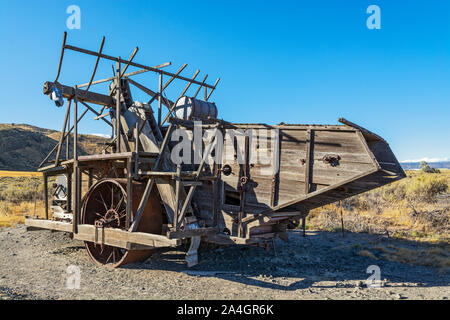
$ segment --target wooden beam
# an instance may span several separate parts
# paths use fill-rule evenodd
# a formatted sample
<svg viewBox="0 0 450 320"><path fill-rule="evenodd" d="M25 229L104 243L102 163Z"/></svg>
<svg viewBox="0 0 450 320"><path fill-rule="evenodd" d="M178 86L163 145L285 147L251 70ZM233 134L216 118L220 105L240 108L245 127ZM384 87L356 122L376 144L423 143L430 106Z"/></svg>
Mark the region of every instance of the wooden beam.
<svg viewBox="0 0 450 320"><path fill-rule="evenodd" d="M131 248L134 243L151 247L166 247L168 246L175 247L182 243L180 239L168 239L166 236L141 232L130 232L115 228L97 228L93 225L81 224L78 227L78 234L74 235L74 239L119 247L127 249ZM72 232L72 227L71 223L54 221L39 219L35 219L27 218L24 225L36 228L53 230L65 232Z"/></svg>
<svg viewBox="0 0 450 320"><path fill-rule="evenodd" d="M96 104L101 105L105 105L110 107L114 106L114 100L109 96L89 91L78 89L78 100ZM47 81L44 85L44 94L50 94L50 87L55 86L61 89L62 94L64 98L70 99L74 99L74 88L57 83Z"/></svg>
<svg viewBox="0 0 450 320"><path fill-rule="evenodd" d="M275 211L277 211L289 206L302 202L320 195L357 180L370 175L378 171L378 169L374 168L365 172L358 174L343 181L339 183L325 187L321 189L311 192L302 196L286 202L265 210L257 214L252 215L245 218L242 222L247 223L258 219L261 217L266 216L270 214Z"/></svg>
<svg viewBox="0 0 450 320"><path fill-rule="evenodd" d="M139 83L131 79L128 79L129 83L130 83L149 95L153 98L155 98L159 96L159 94L146 87ZM170 111L170 107L174 104L173 103L171 100L160 97L161 99L162 104L164 104ZM151 100L148 102L150 103L153 101Z"/></svg>
<svg viewBox="0 0 450 320"><path fill-rule="evenodd" d="M199 86L196 92L193 97L193 98L197 98L196 97L201 89L206 80L208 76L208 74L206 74L202 82L202 85Z"/></svg>
<svg viewBox="0 0 450 320"><path fill-rule="evenodd" d="M144 73L149 71L151 70L147 70L143 69L144 70L140 70L124 74L123 74L122 78L127 78L132 76ZM114 76L108 78L95 81L92 82L92 85L98 84L114 80L115 78L115 72L114 72ZM153 67L153 68L157 69L172 65L171 64L171 62L167 62ZM78 86L80 88L86 87L89 83L85 83ZM114 71L114 67L113 70Z"/></svg>
<svg viewBox="0 0 450 320"><path fill-rule="evenodd" d="M214 91L216 87L220 80L220 78L218 78L213 86L213 87L206 98L205 102L206 101L208 101L211 95Z"/></svg>
<svg viewBox="0 0 450 320"><path fill-rule="evenodd" d="M188 238L196 236L205 236L205 235L218 233L218 228L214 227L208 227L206 228L192 229L180 231L171 231L167 233L167 237L170 239L177 239Z"/></svg>
<svg viewBox="0 0 450 320"><path fill-rule="evenodd" d="M74 126L74 141L73 146L74 144L73 157L74 162L73 169L73 186L72 190L73 194L72 198L73 202L72 231L75 235L78 231L77 229L79 213L80 205L79 182L80 184L79 178L78 155L77 146L78 148L78 124L77 117L78 109L78 91L75 85L74 92Z"/></svg>
<svg viewBox="0 0 450 320"><path fill-rule="evenodd" d="M112 127L113 126L111 122L105 119L104 118L104 117L109 115L109 113L103 116L90 106L86 103L82 101L80 101L84 106L92 112L97 115L97 118L95 120L101 119L102 120L110 126Z"/></svg>
<svg viewBox="0 0 450 320"><path fill-rule="evenodd" d="M174 219L174 224L176 224L176 231L179 228L183 220L186 213L187 208L191 200L195 190L197 186L193 185L194 186L191 186L184 202L183 206L179 215L179 220L178 221ZM194 181L198 181L200 175L207 158L210 153L212 148L217 142L215 136L216 138L216 131L218 130L216 127L216 130L213 135L215 141L211 141L206 150L204 154L197 170L196 174L194 178Z"/></svg>
<svg viewBox="0 0 450 320"><path fill-rule="evenodd" d="M42 167L42 166L50 157L57 148L58 146L58 144L55 145L55 146L49 153L44 160L40 163L38 171L43 171L40 169L45 169L40 167ZM81 121L85 114L86 114L88 110L87 108L77 120L77 122ZM74 126L72 126L69 131L65 134L64 138L65 140L67 136L70 135L71 132L74 128ZM55 167L54 164L53 167Z"/></svg>
<svg viewBox="0 0 450 320"><path fill-rule="evenodd" d="M150 178L147 182L144 192L141 199L133 222L129 230L131 232L135 232L138 226L146 204L149 196L154 184L155 180L154 178ZM173 128L173 124L170 124L167 131L159 152L158 156L153 167L153 170L158 170L163 154L168 144L171 133Z"/></svg>
<svg viewBox="0 0 450 320"><path fill-rule="evenodd" d="M66 45L65 48L70 50L79 52L95 56L99 56L105 59L122 63L127 63L127 60L124 60L119 57L115 57L103 54L100 54L100 55L96 52L89 50L84 49L69 45ZM137 63L133 62L130 62L129 64L136 67L150 71L156 72L157 73L161 73L165 75L170 76L174 78L183 80L188 81L190 81L190 79L182 76L165 71L157 69L153 67L147 66ZM208 84L204 84L204 86L209 88L213 88L213 86ZM201 84L201 82L197 81L193 81L193 83L197 84Z"/></svg>
<svg viewBox="0 0 450 320"><path fill-rule="evenodd" d="M73 100L69 100L66 110L65 115L63 126L57 149L55 161L55 166L57 166L59 165L59 161L62 145L64 141L65 135L65 131L67 126L68 118L70 117L70 113L71 101Z"/></svg>

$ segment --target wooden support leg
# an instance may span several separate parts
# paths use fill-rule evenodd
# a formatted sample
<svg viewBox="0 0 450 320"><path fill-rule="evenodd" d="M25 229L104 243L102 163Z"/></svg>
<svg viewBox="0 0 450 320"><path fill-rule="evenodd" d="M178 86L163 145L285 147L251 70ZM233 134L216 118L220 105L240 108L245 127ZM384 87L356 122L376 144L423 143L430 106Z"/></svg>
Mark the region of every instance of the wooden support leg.
<svg viewBox="0 0 450 320"><path fill-rule="evenodd" d="M80 200L80 176L78 160L78 149L77 151L78 143L78 129L77 112L78 108L77 93L77 86L75 86L74 105L74 147L73 156L74 154L73 173L73 216L72 231L75 235L78 231L78 223Z"/></svg>
<svg viewBox="0 0 450 320"><path fill-rule="evenodd" d="M187 263L187 266L190 267L194 266L198 264L198 249L200 244L201 238L200 236L196 236L191 238L190 246L185 258Z"/></svg>
<svg viewBox="0 0 450 320"><path fill-rule="evenodd" d="M49 217L48 212L48 177L46 173L43 174L44 184L44 195L45 213L45 218L47 221Z"/></svg>
<svg viewBox="0 0 450 320"><path fill-rule="evenodd" d="M303 236L306 237L306 218L304 218L306 217L302 218L302 224Z"/></svg>
<svg viewBox="0 0 450 320"><path fill-rule="evenodd" d="M181 187L181 164L178 164L175 179L175 197L176 199L174 211L173 228L176 231L178 231L178 226L179 210L180 206L179 206Z"/></svg>
<svg viewBox="0 0 450 320"><path fill-rule="evenodd" d="M131 158L127 159L127 193L126 214L126 228L128 229L130 228L132 212L132 176L133 178L132 171L132 166L133 160L134 159Z"/></svg>
<svg viewBox="0 0 450 320"><path fill-rule="evenodd" d="M72 181L73 171L67 173L67 210L68 212L72 212L72 207L73 209L72 202Z"/></svg>

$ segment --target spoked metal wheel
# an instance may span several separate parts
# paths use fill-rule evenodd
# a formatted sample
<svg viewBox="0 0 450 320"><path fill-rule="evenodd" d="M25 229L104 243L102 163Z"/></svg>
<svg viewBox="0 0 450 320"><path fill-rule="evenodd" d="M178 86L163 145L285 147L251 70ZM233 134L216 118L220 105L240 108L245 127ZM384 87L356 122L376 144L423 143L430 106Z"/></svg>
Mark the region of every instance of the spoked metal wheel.
<svg viewBox="0 0 450 320"><path fill-rule="evenodd" d="M126 183L126 179L112 179L108 178L100 181L91 188L84 199L82 210L82 223L87 224L94 225L100 228L113 228L126 229L126 208L127 204ZM85 241L85 246L91 259L98 265L105 265L111 267L118 267L125 264L143 260L151 254L152 250L129 250L107 245L103 245ZM149 197L138 227L137 231L157 234L161 234L163 221L162 210L155 186ZM131 221L133 221L135 212L136 212L146 184L133 182L133 188L132 209L133 215Z"/></svg>

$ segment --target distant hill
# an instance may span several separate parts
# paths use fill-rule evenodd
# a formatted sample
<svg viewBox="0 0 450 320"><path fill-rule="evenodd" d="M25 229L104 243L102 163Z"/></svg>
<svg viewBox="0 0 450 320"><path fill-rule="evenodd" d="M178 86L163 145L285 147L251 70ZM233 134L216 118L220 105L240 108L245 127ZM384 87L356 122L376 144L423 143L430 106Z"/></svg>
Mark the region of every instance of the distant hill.
<svg viewBox="0 0 450 320"><path fill-rule="evenodd" d="M431 168L442 169L450 169L450 161L441 161L439 162L427 162L428 164ZM400 162L401 166L406 170L411 170L420 169L420 162Z"/></svg>
<svg viewBox="0 0 450 320"><path fill-rule="evenodd" d="M35 171L40 163L59 141L60 132L54 130L46 129L24 124L0 124L0 170L27 171ZM77 149L80 155L96 152L100 152L103 144L108 139L93 135L79 135L79 139L80 147ZM62 158L65 159L65 147L61 154ZM73 153L72 147L69 154ZM71 139L71 146L73 144Z"/></svg>

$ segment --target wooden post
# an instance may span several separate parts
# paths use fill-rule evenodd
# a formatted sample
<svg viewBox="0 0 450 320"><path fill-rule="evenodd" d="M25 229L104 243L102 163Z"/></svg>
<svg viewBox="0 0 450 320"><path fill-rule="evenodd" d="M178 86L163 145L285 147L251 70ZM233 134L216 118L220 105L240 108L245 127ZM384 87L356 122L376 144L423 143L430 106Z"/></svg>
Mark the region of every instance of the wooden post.
<svg viewBox="0 0 450 320"><path fill-rule="evenodd" d="M139 153L139 142L140 144L139 137L139 123L137 120L135 125L134 132L135 146L134 165L134 178L137 179L138 177L138 171Z"/></svg>
<svg viewBox="0 0 450 320"><path fill-rule="evenodd" d="M137 230L139 223L141 217L155 181L155 178L150 178L147 182L144 192L142 196L136 213L132 224L129 229L130 232L134 232ZM151 171L157 171L166 148L174 125L170 123L165 136L154 165Z"/></svg>
<svg viewBox="0 0 450 320"><path fill-rule="evenodd" d="M117 62L116 65L116 108L115 112L116 138L116 152L120 152L121 134L121 129L120 131L121 126L120 117L120 108L121 104L120 99L121 95L120 91L121 83L120 73L121 75L120 68L120 62Z"/></svg>
<svg viewBox="0 0 450 320"><path fill-rule="evenodd" d="M310 191L310 182L311 160L311 151L312 133L311 129L307 129L306 134L306 149L305 170L305 195L309 193ZM306 216L302 218L302 222L303 236L306 236ZM307 212L304 213L307 214Z"/></svg>
<svg viewBox="0 0 450 320"><path fill-rule="evenodd" d="M55 166L58 166L59 164L60 155L63 142L64 142L65 133L67 125L68 119L69 117L70 119L70 110L71 100L69 100L68 103L65 114L65 116L62 130L61 131L61 135L59 141L57 150L56 155L55 162Z"/></svg>
<svg viewBox="0 0 450 320"><path fill-rule="evenodd" d="M72 172L68 172L67 175L67 211L73 213L72 210L73 206L72 205L72 183L73 169Z"/></svg>
<svg viewBox="0 0 450 320"><path fill-rule="evenodd" d="M173 225L175 231L178 231L178 226L179 210L180 212L179 207L181 183L181 164L177 164L177 167L175 179L175 196L176 200L175 204L174 213Z"/></svg>
<svg viewBox="0 0 450 320"><path fill-rule="evenodd" d="M132 209L132 180L133 175L132 174L132 165L134 160L133 157L131 157L127 159L127 191L126 189L127 194L126 213L126 228L129 229L131 223Z"/></svg>
<svg viewBox="0 0 450 320"><path fill-rule="evenodd" d="M247 183L248 182L244 183L241 182L241 186L242 190L240 192L240 207L238 215L238 236L241 237L246 237L245 232L242 220L245 218L245 209L246 191ZM243 173L242 177L245 178L244 177L248 179L249 175L248 173L249 161L249 140L248 131L247 129L245 139L244 160L243 169Z"/></svg>
<svg viewBox="0 0 450 320"><path fill-rule="evenodd" d="M340 211L341 221L341 228L343 238L345 236L344 232L344 228L343 213L342 200L339 200Z"/></svg>
<svg viewBox="0 0 450 320"><path fill-rule="evenodd" d="M47 173L44 172L43 174L44 184L44 195L45 213L45 218L47 221L49 217L48 212L48 178Z"/></svg>
<svg viewBox="0 0 450 320"><path fill-rule="evenodd" d="M73 160L74 158L73 167L73 186L72 190L73 194L73 216L72 231L75 235L78 231L78 227L79 205L80 205L79 200L79 176L78 157L78 153L77 149L78 145L78 124L77 117L78 119L77 113L78 109L77 92L77 86L75 86L74 105L74 138L73 142L74 146L73 149Z"/></svg>
<svg viewBox="0 0 450 320"><path fill-rule="evenodd" d="M93 183L93 170L94 169L90 168L88 170L88 189L90 189L92 187Z"/></svg>
<svg viewBox="0 0 450 320"><path fill-rule="evenodd" d="M161 127L162 106L162 88L163 76L160 72L159 75L159 81L158 98L158 126Z"/></svg>
<svg viewBox="0 0 450 320"><path fill-rule="evenodd" d="M67 161L70 157L70 129L68 129L68 132L66 140L66 159ZM67 127L70 128L70 117L69 115L68 120ZM70 114L70 109L69 112Z"/></svg>

